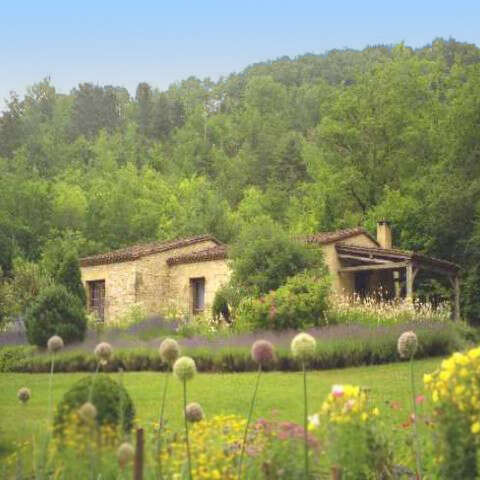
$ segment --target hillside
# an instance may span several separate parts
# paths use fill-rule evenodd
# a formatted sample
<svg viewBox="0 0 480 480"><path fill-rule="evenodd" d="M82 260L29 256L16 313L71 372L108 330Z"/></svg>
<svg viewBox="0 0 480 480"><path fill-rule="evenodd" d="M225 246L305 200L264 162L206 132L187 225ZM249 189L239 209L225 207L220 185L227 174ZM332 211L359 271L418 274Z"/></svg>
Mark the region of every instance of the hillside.
<svg viewBox="0 0 480 480"><path fill-rule="evenodd" d="M391 220L397 246L455 261L463 265L463 311L473 320L480 316L477 294L480 279L480 49L473 45L439 39L416 51L404 45L371 47L362 51L337 50L321 55L310 54L256 64L217 82L190 77L162 92L145 83L140 83L133 99L125 88L81 83L67 95L59 95L48 78L34 85L23 99L13 94L0 120L0 265L5 275L10 275L15 256L35 262L53 260L62 244L74 245L81 256L134 243L210 232L223 241L232 241L245 224L267 215L292 235L362 225L372 230L378 217Z"/></svg>

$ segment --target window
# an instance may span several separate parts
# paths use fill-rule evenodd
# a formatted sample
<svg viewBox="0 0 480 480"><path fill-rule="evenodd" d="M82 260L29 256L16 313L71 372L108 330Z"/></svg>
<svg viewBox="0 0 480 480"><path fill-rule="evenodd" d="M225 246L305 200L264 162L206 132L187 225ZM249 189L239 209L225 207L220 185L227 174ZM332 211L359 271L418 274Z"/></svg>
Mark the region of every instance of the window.
<svg viewBox="0 0 480 480"><path fill-rule="evenodd" d="M194 278L190 280L190 284L192 300L192 308L194 314L199 313L204 311L205 305L205 278Z"/></svg>
<svg viewBox="0 0 480 480"><path fill-rule="evenodd" d="M99 319L104 322L105 289L105 280L98 280L96 281L91 281L87 282L88 296L88 310L97 314Z"/></svg>

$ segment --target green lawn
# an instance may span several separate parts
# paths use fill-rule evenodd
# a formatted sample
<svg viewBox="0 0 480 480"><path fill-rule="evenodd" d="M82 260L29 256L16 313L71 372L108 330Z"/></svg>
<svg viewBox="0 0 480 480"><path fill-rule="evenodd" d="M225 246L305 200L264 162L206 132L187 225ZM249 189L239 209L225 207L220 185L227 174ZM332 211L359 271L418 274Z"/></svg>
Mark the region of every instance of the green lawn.
<svg viewBox="0 0 480 480"><path fill-rule="evenodd" d="M356 384L371 388L371 398L389 417L393 425L398 425L405 421L409 412L409 370L407 362L387 365L309 372L309 409L312 413L318 410L323 399L333 384L340 383ZM48 390L48 374L0 374L1 401L0 406L0 444L9 450L20 432L34 432L47 428ZM223 413L233 413L246 416L253 387L255 373L235 374L199 374L189 384L189 400L201 403L208 416ZM281 373L277 372L263 374L255 410L255 417L272 417L272 411L280 419L302 422L302 373ZM123 381L136 406L138 425L145 426L158 416L164 374L152 372L134 372L123 374ZM181 415L181 384L174 379L170 382L168 411L169 423L173 428L180 427ZM54 402L58 401L66 390L78 379L86 375L81 374L55 374L54 379ZM435 370L441 359L416 361L415 368L419 393L422 388L421 378L423 373ZM30 387L33 396L27 406L20 405L16 397L16 391L23 386ZM389 402L398 402L400 409L391 409Z"/></svg>

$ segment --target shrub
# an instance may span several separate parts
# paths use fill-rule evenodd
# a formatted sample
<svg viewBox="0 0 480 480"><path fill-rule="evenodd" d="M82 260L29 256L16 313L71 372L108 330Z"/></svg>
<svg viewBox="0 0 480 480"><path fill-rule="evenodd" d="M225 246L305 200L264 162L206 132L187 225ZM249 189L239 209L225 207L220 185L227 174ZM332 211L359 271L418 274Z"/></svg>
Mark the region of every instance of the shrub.
<svg viewBox="0 0 480 480"><path fill-rule="evenodd" d="M319 277L304 272L288 279L285 285L270 293L258 299L247 298L242 301L237 316L240 329L249 325L254 329L260 329L264 330L301 329L324 325L327 323L326 312L328 308L328 301L330 289L329 277L325 276Z"/></svg>
<svg viewBox="0 0 480 480"><path fill-rule="evenodd" d="M54 428L57 433L62 433L72 413L76 412L81 406L89 400L90 394L90 390L92 390L90 402L96 407L97 411L96 421L99 427L107 425L118 427L122 427L123 431L128 432L131 430L135 413L134 405L126 389L121 385L113 380L107 374L101 374L94 376L89 376L81 379L74 384L64 395L58 406L54 421Z"/></svg>
<svg viewBox="0 0 480 480"><path fill-rule="evenodd" d="M45 289L37 298L30 308L27 311L25 321L28 341L38 346L45 347L49 338L54 335L59 335L67 343L84 340L87 325L87 321L85 313L79 299L67 291L64 286L55 285Z"/></svg>

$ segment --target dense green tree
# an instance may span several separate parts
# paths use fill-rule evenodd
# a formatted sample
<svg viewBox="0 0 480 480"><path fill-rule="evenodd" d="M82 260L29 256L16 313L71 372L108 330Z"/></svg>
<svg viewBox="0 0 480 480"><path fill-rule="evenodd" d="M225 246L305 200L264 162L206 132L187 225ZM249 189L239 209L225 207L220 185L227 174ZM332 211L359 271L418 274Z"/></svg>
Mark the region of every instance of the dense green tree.
<svg viewBox="0 0 480 480"><path fill-rule="evenodd" d="M81 279L80 266L77 255L73 250L69 250L65 255L59 264L54 276L54 280L56 284L63 285L69 292L77 297L81 302L84 306L86 302L86 294Z"/></svg>
<svg viewBox="0 0 480 480"><path fill-rule="evenodd" d="M231 249L231 261L233 273L232 279L233 283L247 287L252 292L256 294L264 294L284 284L287 278L308 269L320 269L322 265L321 253L316 249L310 249L289 236L285 231L268 216L263 215L256 218L242 229Z"/></svg>

